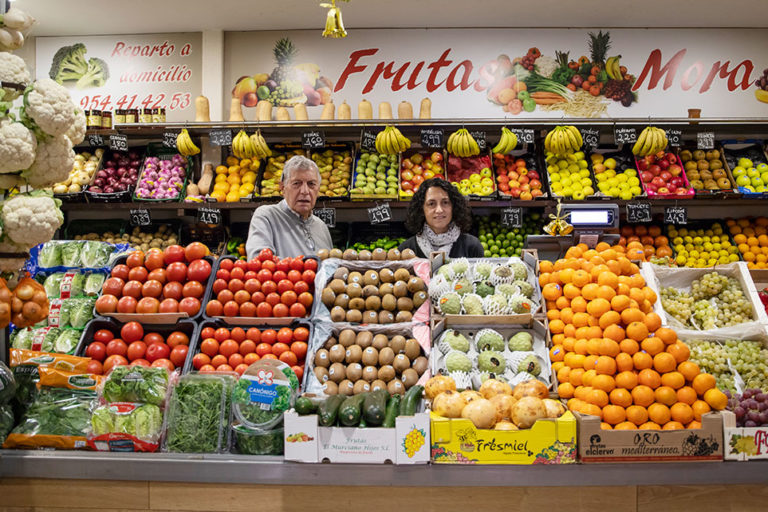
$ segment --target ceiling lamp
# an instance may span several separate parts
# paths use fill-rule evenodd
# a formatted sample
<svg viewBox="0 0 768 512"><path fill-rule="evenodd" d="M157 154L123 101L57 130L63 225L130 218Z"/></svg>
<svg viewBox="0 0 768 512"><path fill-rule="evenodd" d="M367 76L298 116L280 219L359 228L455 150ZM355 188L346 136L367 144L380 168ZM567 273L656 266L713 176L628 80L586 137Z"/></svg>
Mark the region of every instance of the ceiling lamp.
<svg viewBox="0 0 768 512"><path fill-rule="evenodd" d="M347 36L347 33L343 25L341 9L336 6L336 0L331 0L331 3L321 3L320 6L330 9L327 14L325 28L322 34L323 37L330 38L343 38ZM340 0L343 1L350 1L348 0Z"/></svg>

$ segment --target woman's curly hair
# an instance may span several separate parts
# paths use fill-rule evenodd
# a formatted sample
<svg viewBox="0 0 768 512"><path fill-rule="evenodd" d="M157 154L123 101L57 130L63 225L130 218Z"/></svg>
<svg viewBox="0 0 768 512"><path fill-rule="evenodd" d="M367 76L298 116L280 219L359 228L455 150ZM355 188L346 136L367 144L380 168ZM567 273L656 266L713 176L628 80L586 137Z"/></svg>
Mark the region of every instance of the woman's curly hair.
<svg viewBox="0 0 768 512"><path fill-rule="evenodd" d="M405 222L405 226L411 233L415 234L420 233L425 223L424 206L427 190L432 187L439 187L447 193L452 206L452 220L460 230L463 233L469 232L472 226L472 214L466 198L449 182L440 178L431 178L423 182L416 193L413 196L408 209Z"/></svg>

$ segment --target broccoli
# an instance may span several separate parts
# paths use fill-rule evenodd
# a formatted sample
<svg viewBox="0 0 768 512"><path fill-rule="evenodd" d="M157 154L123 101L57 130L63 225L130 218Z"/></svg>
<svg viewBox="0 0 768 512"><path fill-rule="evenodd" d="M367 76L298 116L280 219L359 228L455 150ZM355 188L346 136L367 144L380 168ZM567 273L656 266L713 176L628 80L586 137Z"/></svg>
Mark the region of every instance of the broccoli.
<svg viewBox="0 0 768 512"><path fill-rule="evenodd" d="M83 89L101 86L105 84L109 77L109 70L105 61L99 58L91 58L88 62L88 68L86 73L77 81L76 86L79 89Z"/></svg>
<svg viewBox="0 0 768 512"><path fill-rule="evenodd" d="M61 84L66 81L78 81L88 70L88 63L85 57L87 50L84 44L78 43L71 46L64 46L57 51L53 59L49 74L50 78Z"/></svg>

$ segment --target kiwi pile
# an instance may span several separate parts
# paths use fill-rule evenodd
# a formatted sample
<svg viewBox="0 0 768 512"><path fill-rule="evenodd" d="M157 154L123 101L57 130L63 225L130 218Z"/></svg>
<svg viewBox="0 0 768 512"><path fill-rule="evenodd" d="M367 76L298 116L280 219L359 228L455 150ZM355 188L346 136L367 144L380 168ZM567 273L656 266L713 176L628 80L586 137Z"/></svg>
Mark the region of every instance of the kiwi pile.
<svg viewBox="0 0 768 512"><path fill-rule="evenodd" d="M417 340L399 335L373 334L367 331L356 332L351 329L343 329L335 336L331 336L314 355L314 374L318 381L325 386L325 393L329 395L343 394L350 395L384 388L391 394L404 394L406 390L416 384L419 378L428 369L428 360Z"/></svg>
<svg viewBox="0 0 768 512"><path fill-rule="evenodd" d="M716 149L707 151L699 150L684 150L680 152L680 157L684 168L692 187L697 190L725 190L732 189L733 185L728 177L727 173L724 169L720 151Z"/></svg>
<svg viewBox="0 0 768 512"><path fill-rule="evenodd" d="M412 321L413 312L428 300L427 287L422 279L411 274L408 269L402 268L394 270L386 268L380 270L352 271L341 265L334 273L330 281L322 291L321 300L330 311L331 321L370 324L386 324Z"/></svg>
<svg viewBox="0 0 768 512"><path fill-rule="evenodd" d="M358 251L352 248L349 248L343 251L337 248L329 249L320 249L316 255L321 260L333 258L355 261L398 261L412 259L416 257L415 252L409 248L401 252L396 247L388 250L381 248L377 248L372 251L364 250Z"/></svg>

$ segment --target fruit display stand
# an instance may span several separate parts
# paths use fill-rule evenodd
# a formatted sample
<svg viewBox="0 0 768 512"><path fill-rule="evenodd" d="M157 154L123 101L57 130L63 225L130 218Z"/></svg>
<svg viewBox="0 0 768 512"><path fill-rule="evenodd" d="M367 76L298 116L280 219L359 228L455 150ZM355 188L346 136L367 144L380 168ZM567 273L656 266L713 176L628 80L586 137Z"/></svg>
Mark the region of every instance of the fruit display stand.
<svg viewBox="0 0 768 512"><path fill-rule="evenodd" d="M460 157L449 154L446 163L446 179L457 186L462 195L470 200L481 201L491 201L495 199L498 193L492 168L492 154L489 150L472 157ZM482 185L484 180L486 184Z"/></svg>
<svg viewBox="0 0 768 512"><path fill-rule="evenodd" d="M768 157L765 152L764 146L755 141L747 142L723 141L722 146L725 166L730 178L735 184L738 191L746 197L753 198L763 198L768 197L768 191L758 191L753 182L753 178L758 177L762 180L764 186L768 185L763 178L768 170ZM756 173L750 174L751 169L755 169ZM750 190L747 186L753 186L754 190Z"/></svg>
<svg viewBox="0 0 768 512"><path fill-rule="evenodd" d="M662 198L669 199L690 199L694 197L695 191L688 178L686 172L680 164L679 150L673 148L662 156L650 155L644 158L636 157L636 169L640 174L643 187L647 196L652 199ZM668 170L674 168L674 172Z"/></svg>
<svg viewBox="0 0 768 512"><path fill-rule="evenodd" d="M635 160L629 151L625 149L621 149L616 146L604 146L593 149L588 156L589 168L592 174L592 178L596 186L596 192L588 199L599 199L614 200L620 198L626 200L630 199L634 200L647 197L643 188L636 166ZM634 185L640 189L640 193L632 194L631 189ZM626 193L622 193L622 183L627 183ZM617 176L609 176L610 169L615 172ZM633 185L631 178L637 178L637 184ZM634 170L634 176L626 173ZM627 175L625 180L617 177ZM605 181L606 186L601 188Z"/></svg>
<svg viewBox="0 0 768 512"><path fill-rule="evenodd" d="M400 170L401 166L400 155L388 155L380 154L374 150L370 151L358 149L354 163L353 176L350 182L350 199L354 201L373 200L397 200L400 180ZM385 192L392 182L395 191L393 194ZM387 159L387 167L380 169L385 159ZM379 187L384 189L383 194Z"/></svg>
<svg viewBox="0 0 768 512"><path fill-rule="evenodd" d="M700 150L693 146L683 146L679 150L680 161L695 191L697 198L705 198L713 196L729 196L736 193L736 184L723 158L722 146L718 146L718 149L706 151Z"/></svg>
<svg viewBox="0 0 768 512"><path fill-rule="evenodd" d="M737 427L736 420L736 416L730 411L722 411L724 431L723 435L724 447L724 460L745 461L763 460L768 459L768 427L764 426L758 427Z"/></svg>
<svg viewBox="0 0 768 512"><path fill-rule="evenodd" d="M521 199L525 200L544 199L550 196L545 174L541 169L533 144L529 144L525 149L516 149L504 155L498 154L493 154L493 167L499 199ZM522 186L528 184L529 190L524 190Z"/></svg>

